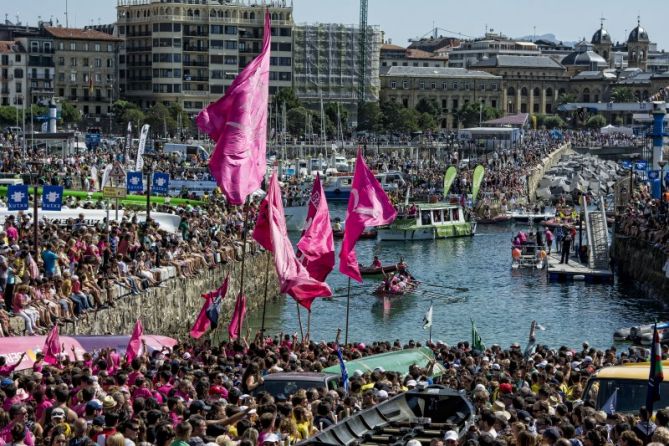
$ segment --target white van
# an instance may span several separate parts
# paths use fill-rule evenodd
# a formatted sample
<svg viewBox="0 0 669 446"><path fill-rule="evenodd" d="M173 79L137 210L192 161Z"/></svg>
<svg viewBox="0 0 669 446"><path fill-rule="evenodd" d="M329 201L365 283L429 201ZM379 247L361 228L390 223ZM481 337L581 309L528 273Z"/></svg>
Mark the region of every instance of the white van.
<svg viewBox="0 0 669 446"><path fill-rule="evenodd" d="M179 157L183 160L195 155L199 157L202 160L208 160L209 154L201 145L187 144L167 143L164 145L163 152L167 154L174 153L179 154Z"/></svg>

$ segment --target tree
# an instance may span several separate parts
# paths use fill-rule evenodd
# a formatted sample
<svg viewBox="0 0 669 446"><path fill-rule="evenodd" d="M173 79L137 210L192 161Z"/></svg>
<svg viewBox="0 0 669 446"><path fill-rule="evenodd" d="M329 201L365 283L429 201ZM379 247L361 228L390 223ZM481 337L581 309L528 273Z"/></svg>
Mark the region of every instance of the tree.
<svg viewBox="0 0 669 446"><path fill-rule="evenodd" d="M349 113L347 109L340 104L333 102L329 102L326 104L324 104L324 111L328 119L333 125L336 132L337 128L337 122L339 121L340 126L343 133L345 133L348 126Z"/></svg>
<svg viewBox="0 0 669 446"><path fill-rule="evenodd" d="M290 134L296 137L305 133L307 115L310 115L312 113L304 107L296 107L298 108L293 108L287 111L287 129ZM314 121L312 117L312 124Z"/></svg>
<svg viewBox="0 0 669 446"><path fill-rule="evenodd" d="M470 102L465 104L459 112L459 118L465 127L471 127L478 126L480 121L481 122L500 117L502 113L497 109L486 105L482 105L476 102Z"/></svg>
<svg viewBox="0 0 669 446"><path fill-rule="evenodd" d="M420 113L427 113L435 117L439 115L440 113L439 105L435 99L429 99L421 98L415 108Z"/></svg>
<svg viewBox="0 0 669 446"><path fill-rule="evenodd" d="M151 126L151 130L153 134L163 134L166 132L173 135L176 131L176 120L171 116L168 108L161 103L157 103L148 111L145 118L145 122Z"/></svg>
<svg viewBox="0 0 669 446"><path fill-rule="evenodd" d="M564 93L559 95L558 100L558 105L561 105L569 103L575 103L576 101L576 97L574 94L568 93Z"/></svg>
<svg viewBox="0 0 669 446"><path fill-rule="evenodd" d="M75 124L81 121L81 114L79 110L73 105L67 101L61 101L60 106L61 104L61 120L65 123L71 124Z"/></svg>
<svg viewBox="0 0 669 446"><path fill-rule="evenodd" d="M407 108L403 108L399 110L398 117L398 122L397 129L402 132L406 133L415 132L420 130L419 119L419 113L415 109Z"/></svg>
<svg viewBox="0 0 669 446"><path fill-rule="evenodd" d="M544 116L543 121L543 125L544 125L546 129L560 128L564 128L566 125L565 121L560 117L556 115L551 115L547 116Z"/></svg>
<svg viewBox="0 0 669 446"><path fill-rule="evenodd" d="M124 123L131 122L134 127L138 127L143 123L145 119L145 115L143 111L138 108L128 108L121 117L121 122L126 122Z"/></svg>
<svg viewBox="0 0 669 446"><path fill-rule="evenodd" d="M620 103L625 103L636 102L634 94L630 88L624 87L617 87L613 89L610 97L613 102Z"/></svg>
<svg viewBox="0 0 669 446"><path fill-rule="evenodd" d="M22 112L15 107L11 106L0 106L0 125L6 126L9 125L16 125L17 121L17 111L18 113L18 121L22 123Z"/></svg>
<svg viewBox="0 0 669 446"><path fill-rule="evenodd" d="M418 124L421 130L425 131L428 130L435 130L437 127L437 121L434 116L430 113L425 112L423 113L419 113L418 118Z"/></svg>
<svg viewBox="0 0 669 446"><path fill-rule="evenodd" d="M282 104L285 102L286 110L290 110L301 107L302 105L300 101L295 94L294 90L291 88L281 88L273 97L272 104L273 110L281 110L283 106Z"/></svg>
<svg viewBox="0 0 669 446"><path fill-rule="evenodd" d="M26 110L26 116L29 121L31 114L34 123L39 123L38 116L48 116L48 109L47 107L35 104L32 104L28 110Z"/></svg>
<svg viewBox="0 0 669 446"><path fill-rule="evenodd" d="M358 116L357 131L364 131L375 132L381 130L383 117L381 113L381 109L378 103L374 102L367 102L360 106L358 110Z"/></svg>
<svg viewBox="0 0 669 446"><path fill-rule="evenodd" d="M585 125L589 128L595 129L603 127L607 124L606 119L603 115L596 114L587 119L586 123Z"/></svg>
<svg viewBox="0 0 669 446"><path fill-rule="evenodd" d="M400 112L403 108L395 101L383 101L380 103L381 121L381 127L387 131L399 131L398 127L400 123Z"/></svg>

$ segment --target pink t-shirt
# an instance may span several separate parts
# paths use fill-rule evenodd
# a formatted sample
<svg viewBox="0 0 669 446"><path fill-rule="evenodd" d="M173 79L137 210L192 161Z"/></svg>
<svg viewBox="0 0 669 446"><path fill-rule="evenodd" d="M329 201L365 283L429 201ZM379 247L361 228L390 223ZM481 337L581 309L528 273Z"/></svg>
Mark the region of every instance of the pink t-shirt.
<svg viewBox="0 0 669 446"><path fill-rule="evenodd" d="M6 232L8 239L12 241L16 241L18 238L18 230L13 226L12 226L8 228L7 227Z"/></svg>

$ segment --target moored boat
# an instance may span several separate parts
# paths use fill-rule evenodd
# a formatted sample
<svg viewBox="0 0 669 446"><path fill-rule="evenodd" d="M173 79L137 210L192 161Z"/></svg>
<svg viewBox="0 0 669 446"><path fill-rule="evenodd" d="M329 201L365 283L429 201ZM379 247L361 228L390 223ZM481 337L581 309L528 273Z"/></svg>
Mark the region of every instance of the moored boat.
<svg viewBox="0 0 669 446"><path fill-rule="evenodd" d="M643 345L650 344L650 340L652 339L652 334L655 324L646 324L625 328L621 328L615 331L613 335L614 340L619 341L624 341L628 340L634 343ZM663 339L663 334L669 333L669 322L658 322L657 327L663 341L666 342L669 338L669 334Z"/></svg>
<svg viewBox="0 0 669 446"><path fill-rule="evenodd" d="M412 293L418 286L418 282L412 279L408 279L405 288L399 288L392 285L390 287L386 286L386 281L384 281L378 285L378 287L374 290L373 294L380 297L387 296L401 296Z"/></svg>
<svg viewBox="0 0 669 446"><path fill-rule="evenodd" d="M499 214L495 216L490 218L477 218L476 221L477 224L483 224L487 225L498 224L502 224L510 222L512 220L512 216L509 214Z"/></svg>
<svg viewBox="0 0 669 446"><path fill-rule="evenodd" d="M515 222L526 223L537 222L547 220L555 216L553 213L545 212L529 212L523 209L511 211L511 217Z"/></svg>
<svg viewBox="0 0 669 446"><path fill-rule="evenodd" d="M380 275L386 273L394 272L398 270L398 264L390 264L387 265L376 267L371 266L367 267L359 267L360 274L364 276L376 275Z"/></svg>
<svg viewBox="0 0 669 446"><path fill-rule="evenodd" d="M405 241L430 240L455 237L470 236L474 235L476 230L476 222L466 218L464 208L458 204L442 203L416 203L415 212L399 215L395 221L387 227L377 229L380 241Z"/></svg>

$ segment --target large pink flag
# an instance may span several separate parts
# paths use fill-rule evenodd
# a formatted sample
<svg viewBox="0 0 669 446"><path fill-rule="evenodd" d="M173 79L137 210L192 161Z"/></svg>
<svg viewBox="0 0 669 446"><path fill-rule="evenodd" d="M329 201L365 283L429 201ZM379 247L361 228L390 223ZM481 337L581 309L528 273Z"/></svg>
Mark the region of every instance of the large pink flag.
<svg viewBox="0 0 669 446"><path fill-rule="evenodd" d="M355 251L355 244L366 227L379 226L389 224L396 218L396 211L382 187L367 166L359 149L358 152L348 205L343 238L340 254L340 272L361 283L362 281Z"/></svg>
<svg viewBox="0 0 669 446"><path fill-rule="evenodd" d="M246 312L246 296L240 291L236 301L234 310L228 328L228 333L231 340L236 339L241 336L241 332L244 319Z"/></svg>
<svg viewBox="0 0 669 446"><path fill-rule="evenodd" d="M198 340L211 326L211 319L209 314L215 299L220 297L223 298L227 293L229 278L229 274L228 274L222 285L217 290L200 295L205 299L205 301L198 315L190 332L190 336ZM218 318L218 309L214 309L216 313L216 317Z"/></svg>
<svg viewBox="0 0 669 446"><path fill-rule="evenodd" d="M58 356L61 352L61 344L59 338L59 334L58 325L56 324L51 330L45 339L45 343L43 348L44 358L44 362L50 364L58 364Z"/></svg>
<svg viewBox="0 0 669 446"><path fill-rule="evenodd" d="M241 205L249 194L260 188L266 169L267 110L268 106L270 59L270 14L266 12L264 25L263 46L260 54L243 69L227 89L223 97L200 112L196 120L198 127L217 142L209 161L210 171L229 202L236 205Z"/></svg>
<svg viewBox="0 0 669 446"><path fill-rule="evenodd" d="M135 358L139 356L141 351L142 345L141 341L143 334L143 327L140 319L137 319L130 339L128 344L126 348L126 361L131 362Z"/></svg>
<svg viewBox="0 0 669 446"><path fill-rule="evenodd" d="M305 228L301 238L297 245L301 255L300 259L311 277L323 282L335 266L335 255L333 235L328 206L325 197L319 174L315 179L309 201Z"/></svg>
<svg viewBox="0 0 669 446"><path fill-rule="evenodd" d="M275 171L271 178L267 194L262 203L253 233L253 238L262 246L269 251L273 252L275 265L280 285L280 291L290 295L301 305L310 310L311 304L315 298L331 296L332 292L327 284L310 276L308 271L297 258L287 234L284 211L280 188Z"/></svg>

